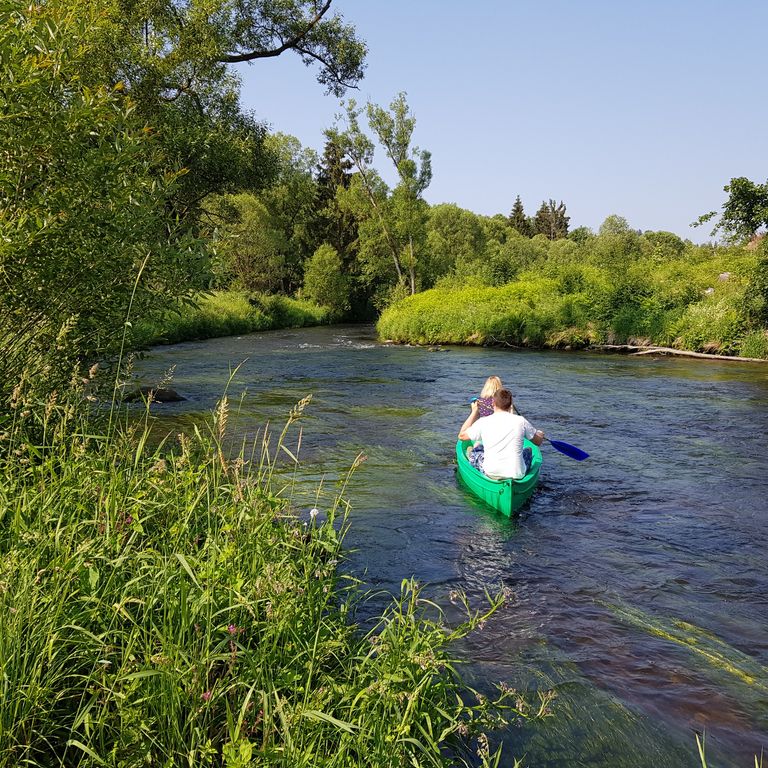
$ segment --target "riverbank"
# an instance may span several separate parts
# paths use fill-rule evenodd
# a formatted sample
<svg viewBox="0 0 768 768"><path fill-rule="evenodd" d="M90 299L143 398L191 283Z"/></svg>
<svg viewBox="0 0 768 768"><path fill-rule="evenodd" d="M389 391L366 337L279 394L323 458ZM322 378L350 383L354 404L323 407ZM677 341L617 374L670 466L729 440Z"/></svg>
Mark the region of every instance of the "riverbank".
<svg viewBox="0 0 768 768"><path fill-rule="evenodd" d="M270 480L275 461L257 443L258 466L248 466L243 454L228 460L223 445L229 407L221 402L206 437L178 437L150 450L145 432L129 437L93 437L93 426L79 421L53 401L47 415L60 432L45 449L25 443L18 432L4 437L8 450L0 461L0 662L4 681L0 707L0 766L65 764L83 766L189 765L244 767L255 761L264 766L420 764L426 754L430 765L454 765L447 755L485 747L484 729L498 716L527 717L530 713L503 691L497 703L463 704L458 695L463 689L448 646L482 623L500 605L500 597L447 632L444 618L424 601L415 582L404 582L401 595L362 632L354 624L355 609L365 600L352 581L338 570L347 523L343 484L334 503L318 512L300 511L272 492ZM300 418L305 401L291 413L290 423ZM277 455L285 433L271 438ZM494 764L488 751L482 765Z"/></svg>
<svg viewBox="0 0 768 768"><path fill-rule="evenodd" d="M733 280L701 296L681 291L678 302L664 301L655 295L616 296L608 285L573 292L564 288L561 279L529 276L522 280L499 287L436 288L404 299L387 308L376 325L380 337L394 342L427 345L443 344L489 346L497 345L544 349L579 349L604 345L628 345L640 348L657 347L706 354L768 359L768 333L763 329L750 328L740 313L744 289Z"/></svg>
<svg viewBox="0 0 768 768"><path fill-rule="evenodd" d="M234 291L218 291L201 295L192 303L181 306L178 311L168 312L155 318L138 323L133 333L133 342L139 349L157 345L245 334L260 331L304 327L328 324L333 319L329 310L311 302L277 295L265 295Z"/></svg>

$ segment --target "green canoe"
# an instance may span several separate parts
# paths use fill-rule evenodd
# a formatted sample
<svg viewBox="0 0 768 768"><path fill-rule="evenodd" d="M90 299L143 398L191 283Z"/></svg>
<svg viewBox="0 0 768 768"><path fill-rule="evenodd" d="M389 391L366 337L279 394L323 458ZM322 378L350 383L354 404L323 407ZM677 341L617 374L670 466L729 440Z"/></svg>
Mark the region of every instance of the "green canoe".
<svg viewBox="0 0 768 768"><path fill-rule="evenodd" d="M510 516L517 511L532 495L537 485L542 459L539 447L526 440L524 445L532 449L532 465L528 473L521 480L493 480L472 467L467 457L467 448L472 445L471 441L458 440L456 446L457 473L459 477L472 493L491 506L505 515Z"/></svg>

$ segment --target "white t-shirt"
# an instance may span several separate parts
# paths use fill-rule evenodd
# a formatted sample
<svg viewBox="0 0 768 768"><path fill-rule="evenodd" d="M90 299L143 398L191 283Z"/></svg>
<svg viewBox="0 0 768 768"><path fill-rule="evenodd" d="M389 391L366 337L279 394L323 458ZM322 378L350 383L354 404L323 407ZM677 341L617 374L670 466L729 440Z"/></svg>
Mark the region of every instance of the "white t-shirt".
<svg viewBox="0 0 768 768"><path fill-rule="evenodd" d="M524 445L524 437L530 440L537 430L523 417L506 411L495 411L492 415L480 418L465 431L473 442L480 441L484 447L483 472L492 479L520 479L525 475L526 471L522 453Z"/></svg>

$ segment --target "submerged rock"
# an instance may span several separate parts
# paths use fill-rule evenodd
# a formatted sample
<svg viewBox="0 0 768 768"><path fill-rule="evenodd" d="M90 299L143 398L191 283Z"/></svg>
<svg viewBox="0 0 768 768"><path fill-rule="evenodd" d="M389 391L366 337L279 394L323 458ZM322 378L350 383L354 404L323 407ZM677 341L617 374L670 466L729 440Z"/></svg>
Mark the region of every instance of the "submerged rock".
<svg viewBox="0 0 768 768"><path fill-rule="evenodd" d="M140 400L162 403L177 402L186 401L187 399L172 388L163 387L141 386L139 388L130 392L123 397L124 402L132 402Z"/></svg>

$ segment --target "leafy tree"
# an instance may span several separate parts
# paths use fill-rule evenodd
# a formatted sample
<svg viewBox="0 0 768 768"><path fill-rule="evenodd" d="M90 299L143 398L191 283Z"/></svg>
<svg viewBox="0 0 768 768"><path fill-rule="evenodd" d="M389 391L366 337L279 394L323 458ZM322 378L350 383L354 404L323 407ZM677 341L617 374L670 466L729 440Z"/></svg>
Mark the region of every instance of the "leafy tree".
<svg viewBox="0 0 768 768"><path fill-rule="evenodd" d="M346 105L347 131L334 130L331 135L352 161L357 172L356 182L350 185L350 194L344 194L343 199L357 211L359 224L360 258L368 263L364 271L369 276L383 277L386 272L381 265L374 266L375 261L384 257L393 265L396 285L405 286L412 295L417 289L417 265L426 240L427 205L421 195L431 181L431 153L410 147L415 121L409 111L405 96L402 92L392 103L389 111L369 103L366 110L369 126L395 167L399 181L391 193L372 166L375 144L361 129L359 119L362 111L352 99Z"/></svg>
<svg viewBox="0 0 768 768"><path fill-rule="evenodd" d="M644 233L641 239L643 247L649 257L658 262L673 259L680 258L683 254L685 250L685 244L682 239L673 233L662 231L655 232L649 231Z"/></svg>
<svg viewBox="0 0 768 768"><path fill-rule="evenodd" d="M304 295L308 298L323 306L330 308L336 317L341 316L350 309L350 288L348 276L344 273L342 260L335 248L328 244L323 244L315 252L306 264L304 279Z"/></svg>
<svg viewBox="0 0 768 768"><path fill-rule="evenodd" d="M111 354L119 346L130 307L132 320L167 304L172 298L194 289L205 265L198 243L180 236L170 203L179 176L171 172L159 138L145 126L119 83L113 88L84 86L80 76L101 43L104 19L97 11L52 2L23 9L13 3L8 22L0 27L0 76L4 84L0 94L4 119L0 123L0 304L0 384L7 386L18 378L22 369L38 368L36 381L43 387L57 387L80 358Z"/></svg>
<svg viewBox="0 0 768 768"><path fill-rule="evenodd" d="M177 216L194 228L205 196L249 190L256 193L270 182L275 171L274 160L265 146L266 127L239 109L239 79L230 72L228 64L278 56L288 51L298 54L306 64L319 65L318 80L337 96L362 77L366 47L356 36L354 29L331 11L331 0L320 3L309 0L246 0L238 3L227 0L70 0L77 13L99 13L101 22L98 45L84 63L78 76L89 87L122 85L141 118L156 131L165 154L173 165L187 170L176 186L172 203Z"/></svg>
<svg viewBox="0 0 768 768"><path fill-rule="evenodd" d="M267 140L266 145L278 159L277 181L257 195L270 214L270 226L280 232L283 245L282 262L283 267L280 279L280 289L282 293L290 294L299 288L302 281L303 265L318 245L316 221L317 215L316 207L317 185L313 174L317 164L316 154L313 150L305 149L295 137L276 133Z"/></svg>
<svg viewBox="0 0 768 768"><path fill-rule="evenodd" d="M757 184L744 177L731 178L730 183L724 187L724 191L730 195L723 205L719 221L712 231L712 236L721 230L730 238L735 240L752 238L760 229L768 229L768 181L763 184ZM711 211L698 219L692 226L699 226L709 221L718 215L716 211Z"/></svg>
<svg viewBox="0 0 768 768"><path fill-rule="evenodd" d="M530 237L534 234L532 224L528 217L525 214L523 205L520 196L518 195L509 216L509 225L522 235Z"/></svg>
<svg viewBox="0 0 768 768"><path fill-rule="evenodd" d="M631 230L626 218L615 214L611 214L604 220L599 229L598 233L600 236L611 235L621 235L629 233Z"/></svg>
<svg viewBox="0 0 768 768"><path fill-rule="evenodd" d="M288 250L285 234L279 222L260 197L247 192L213 199L206 212L211 219L219 218L222 223L216 234L214 242L217 252L215 273L218 285L246 291L277 293L282 291L286 278L286 254Z"/></svg>
<svg viewBox="0 0 768 768"><path fill-rule="evenodd" d="M457 262L469 263L482 256L485 247L486 239L480 219L477 215L452 204L440 204L432 207L429 212L426 255L423 285L428 287L453 270Z"/></svg>
<svg viewBox="0 0 768 768"><path fill-rule="evenodd" d="M570 232L567 237L571 240L579 244L582 244L588 241L595 236L593 231L588 227L584 226L580 226Z"/></svg>
<svg viewBox="0 0 768 768"><path fill-rule="evenodd" d="M568 232L568 226L570 219L566 214L566 207L562 200L559 204L550 198L549 202L542 202L542 203L534 218L533 225L533 234L544 234L548 239L553 240L567 236Z"/></svg>

